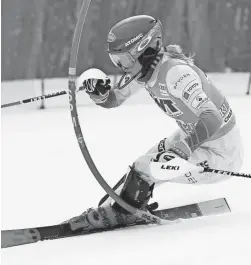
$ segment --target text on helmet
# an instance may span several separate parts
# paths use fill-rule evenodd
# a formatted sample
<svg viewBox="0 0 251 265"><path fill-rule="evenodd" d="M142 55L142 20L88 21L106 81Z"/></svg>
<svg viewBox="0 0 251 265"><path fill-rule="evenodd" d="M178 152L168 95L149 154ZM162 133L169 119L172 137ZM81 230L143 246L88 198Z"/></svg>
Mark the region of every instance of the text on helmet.
<svg viewBox="0 0 251 265"><path fill-rule="evenodd" d="M143 35L141 32L140 34L133 38L127 42L125 43L125 47L129 46L130 45L144 36Z"/></svg>

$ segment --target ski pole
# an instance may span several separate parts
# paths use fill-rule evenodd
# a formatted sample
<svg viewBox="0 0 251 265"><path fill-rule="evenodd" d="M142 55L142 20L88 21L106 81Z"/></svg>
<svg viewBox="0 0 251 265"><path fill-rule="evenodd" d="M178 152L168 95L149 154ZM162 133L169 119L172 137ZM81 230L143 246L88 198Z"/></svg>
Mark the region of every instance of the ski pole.
<svg viewBox="0 0 251 265"><path fill-rule="evenodd" d="M202 172L207 172L219 174L234 176L247 178L251 178L251 174L238 173L234 172L221 170L209 168L204 168L204 171ZM124 175L113 188L113 190L116 190L123 182L124 184L125 178L126 180L126 175ZM107 194L103 196L99 202L98 206L100 206L108 199L109 195Z"/></svg>
<svg viewBox="0 0 251 265"><path fill-rule="evenodd" d="M26 99L19 101L14 102L1 105L1 108L3 108L19 105L26 104L31 102L35 102L40 100L44 100L45 99L59 96L67 94L69 92L64 91L60 91L58 92L52 93L40 96L38 96L31 98ZM85 89L81 88L77 91L81 91Z"/></svg>
<svg viewBox="0 0 251 265"><path fill-rule="evenodd" d="M20 105L32 102L34 102L45 99L54 97L59 96L66 94L68 93L65 91L59 91L61 92L50 93L52 94L47 94L42 96L38 96L36 97L30 98L23 100L14 102L1 105L1 108L4 108L13 106Z"/></svg>
<svg viewBox="0 0 251 265"><path fill-rule="evenodd" d="M239 177L250 178L251 178L251 174L240 173L236 172L221 170L209 168L204 168L204 171L202 172L208 172L213 173L226 175Z"/></svg>

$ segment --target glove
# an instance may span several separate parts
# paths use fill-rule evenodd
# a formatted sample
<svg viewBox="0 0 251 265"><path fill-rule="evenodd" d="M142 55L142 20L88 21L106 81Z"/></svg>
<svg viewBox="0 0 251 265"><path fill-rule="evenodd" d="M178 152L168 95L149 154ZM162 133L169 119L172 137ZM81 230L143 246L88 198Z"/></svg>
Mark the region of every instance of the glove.
<svg viewBox="0 0 251 265"><path fill-rule="evenodd" d="M166 144L166 142L167 138L165 138L159 142L158 147L159 155L160 157L163 153L167 153L175 155L176 157L178 156L182 158L183 159L188 160L192 152L189 146L185 140L181 140L176 142L175 143L172 147L169 147L169 144Z"/></svg>
<svg viewBox="0 0 251 265"><path fill-rule="evenodd" d="M82 73L78 79L77 84L78 82L78 91L80 91L84 90L96 104L99 104L105 102L109 95L109 94L111 87L110 85L111 81L107 75L105 75L102 71L93 68L86 71Z"/></svg>

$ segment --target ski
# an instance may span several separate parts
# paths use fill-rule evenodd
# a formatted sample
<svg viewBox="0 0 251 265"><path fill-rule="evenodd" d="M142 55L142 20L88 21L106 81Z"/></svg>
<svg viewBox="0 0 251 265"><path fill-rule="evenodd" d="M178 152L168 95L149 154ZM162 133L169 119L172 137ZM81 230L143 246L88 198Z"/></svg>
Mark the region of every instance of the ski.
<svg viewBox="0 0 251 265"><path fill-rule="evenodd" d="M11 230L5 230L1 231L1 248L5 248L38 242L39 241L56 239L74 236L85 235L100 232L109 231L121 228L139 225L146 225L150 224L143 220L136 223L128 225L122 225L118 226L108 229L98 229L90 231L76 230L72 231L69 224L67 223L56 225L40 227L23 229ZM172 221L179 219L186 219L199 217L226 213L231 211L226 199L224 198L221 198L212 200L171 208L151 211L156 215L161 218Z"/></svg>

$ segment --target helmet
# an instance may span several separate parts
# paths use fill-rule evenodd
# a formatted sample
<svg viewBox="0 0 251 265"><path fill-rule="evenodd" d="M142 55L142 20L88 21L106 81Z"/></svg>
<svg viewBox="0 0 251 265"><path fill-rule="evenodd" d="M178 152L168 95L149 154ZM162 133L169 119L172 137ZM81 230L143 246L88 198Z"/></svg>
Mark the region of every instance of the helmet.
<svg viewBox="0 0 251 265"><path fill-rule="evenodd" d="M158 52L162 46L162 26L160 21L153 18L153 17L145 15L136 16L130 17L121 21L112 27L108 35L107 44L107 50L109 54L110 58L114 64L125 72L132 72L136 62L140 62L139 63L142 69L146 68L155 58Z"/></svg>

